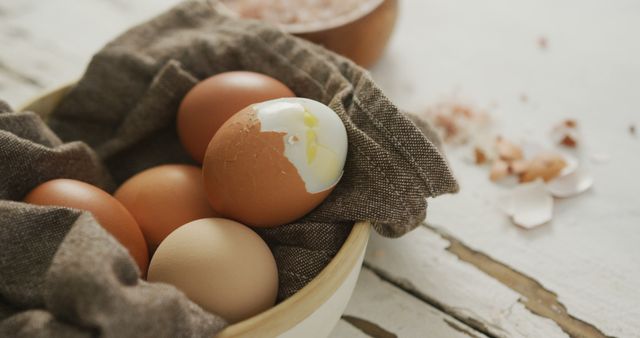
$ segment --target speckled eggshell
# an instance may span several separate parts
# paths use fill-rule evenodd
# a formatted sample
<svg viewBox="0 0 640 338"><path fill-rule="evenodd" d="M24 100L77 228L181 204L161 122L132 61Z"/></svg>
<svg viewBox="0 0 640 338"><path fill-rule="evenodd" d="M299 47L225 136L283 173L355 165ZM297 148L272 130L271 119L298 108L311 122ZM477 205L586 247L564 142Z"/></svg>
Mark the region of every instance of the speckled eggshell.
<svg viewBox="0 0 640 338"><path fill-rule="evenodd" d="M195 166L178 164L167 164L148 169L137 174L125 181L117 190L114 195L131 213L138 223L144 235L151 253L155 250L162 240L178 227L196 219L218 216L209 204L204 189L201 169Z"/></svg>
<svg viewBox="0 0 640 338"><path fill-rule="evenodd" d="M218 218L208 218L191 222L180 227L170 234L158 247L151 261L148 274L148 280L154 282L162 282L173 285L182 291L193 301L206 310L219 315L231 323L243 320L266 310L275 304L278 287L278 278L276 262L266 243L251 229L234 221Z"/></svg>
<svg viewBox="0 0 640 338"><path fill-rule="evenodd" d="M28 203L40 205L60 206L84 210L91 212L98 222L126 248L137 263L143 276L146 275L149 260L147 247L141 231L135 219L121 203L105 191L87 183L70 179L54 179L41 184L31 191L23 200Z"/></svg>

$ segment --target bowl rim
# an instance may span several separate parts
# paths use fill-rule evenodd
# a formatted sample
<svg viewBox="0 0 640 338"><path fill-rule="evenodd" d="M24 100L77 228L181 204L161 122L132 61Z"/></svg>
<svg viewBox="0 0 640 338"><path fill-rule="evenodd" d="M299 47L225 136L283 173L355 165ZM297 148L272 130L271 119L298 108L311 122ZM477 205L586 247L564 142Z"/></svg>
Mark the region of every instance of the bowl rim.
<svg viewBox="0 0 640 338"><path fill-rule="evenodd" d="M304 320L329 299L346 279L353 268L360 269L356 265L365 249L369 238L371 222L367 221L357 221L353 226L347 238L337 253L315 278L293 295L266 311L242 321L229 325L217 334L215 338L225 338L249 336L253 337L260 336L274 336L285 332ZM66 92L74 86L77 81L71 81L63 85L54 88L32 98L19 106L17 112L28 111L33 111L41 116L46 120L49 112L37 112L45 106L54 106L58 104Z"/></svg>
<svg viewBox="0 0 640 338"><path fill-rule="evenodd" d="M304 287L293 295L270 309L250 318L229 326L219 333L215 338L225 338L245 336L250 336L254 337L258 334L268 336L280 334L300 323L330 298L354 268L361 268L356 266L359 257L366 247L370 231L370 224L367 220L355 223L349 235L338 252L324 269L310 282Z"/></svg>
<svg viewBox="0 0 640 338"><path fill-rule="evenodd" d="M367 16L377 9L382 6L383 3L391 0L367 0L363 2L354 9L346 13L328 21L315 21L311 23L297 24L285 24L269 22L260 20L262 22L266 22L276 26L291 34L308 34L331 30L340 27L353 23ZM227 15L231 15L237 17L241 17L240 14L225 5L223 1L219 1L217 5L217 9L224 11ZM256 21L260 19L252 19Z"/></svg>

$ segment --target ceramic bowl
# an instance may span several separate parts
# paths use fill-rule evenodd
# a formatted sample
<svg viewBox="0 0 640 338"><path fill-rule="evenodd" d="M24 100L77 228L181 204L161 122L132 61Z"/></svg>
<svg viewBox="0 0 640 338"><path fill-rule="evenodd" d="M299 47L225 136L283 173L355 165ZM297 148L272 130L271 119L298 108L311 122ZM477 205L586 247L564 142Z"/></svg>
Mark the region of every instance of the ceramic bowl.
<svg viewBox="0 0 640 338"><path fill-rule="evenodd" d="M326 337L337 323L345 309L349 299L354 289L361 267L369 236L370 226L368 222L358 222L354 226L350 234L337 254L315 279L294 295L270 309L253 317L229 326L216 336L220 338L257 337ZM40 115L46 120L47 116L57 105L73 83L56 89L35 98L24 104L18 111L32 111Z"/></svg>

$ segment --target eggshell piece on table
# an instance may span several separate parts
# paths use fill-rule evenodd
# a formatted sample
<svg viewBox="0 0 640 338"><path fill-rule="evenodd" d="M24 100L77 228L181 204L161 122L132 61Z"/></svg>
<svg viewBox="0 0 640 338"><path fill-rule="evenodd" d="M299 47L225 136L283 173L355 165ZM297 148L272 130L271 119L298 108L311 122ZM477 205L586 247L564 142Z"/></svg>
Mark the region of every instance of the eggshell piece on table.
<svg viewBox="0 0 640 338"><path fill-rule="evenodd" d="M529 160L527 169L523 171L520 177L520 182L530 182L542 177L543 181L548 181L558 176L567 165L565 157L558 153L544 152L538 154Z"/></svg>
<svg viewBox="0 0 640 338"><path fill-rule="evenodd" d="M542 179L538 179L534 181L518 185L511 190L509 206L505 207L505 211L511 216L514 223L526 229L531 229L551 221L553 212L553 199Z"/></svg>
<svg viewBox="0 0 640 338"><path fill-rule="evenodd" d="M141 229L151 253L153 252L163 239L180 226L197 219L217 216L216 212L212 209L207 200L203 185L202 172L198 167L190 165L174 164L169 164L150 168L135 175L123 183L117 190L114 195L131 213L138 223Z"/></svg>
<svg viewBox="0 0 640 338"><path fill-rule="evenodd" d="M59 206L79 209L91 212L98 222L110 233L127 249L138 265L143 276L146 275L149 260L147 247L141 231L135 219L122 204L108 193L88 183L70 179L54 179L41 184L31 191L23 200L28 203L42 205Z"/></svg>
<svg viewBox="0 0 640 338"><path fill-rule="evenodd" d="M248 227L234 221L218 218L208 218L191 222L180 227L170 234L158 247L151 261L148 276L148 281L168 283L183 291L187 297L207 311L217 314L232 323L245 319L268 309L275 304L278 287L278 278L276 262L266 243Z"/></svg>
<svg viewBox="0 0 640 338"><path fill-rule="evenodd" d="M590 189L594 182L594 178L590 172L585 169L580 168L566 175L557 177L547 183L547 187L553 196L561 198L566 198L574 196L584 192Z"/></svg>
<svg viewBox="0 0 640 338"><path fill-rule="evenodd" d="M203 165L205 188L211 205L221 215L251 226L271 227L289 223L305 215L321 203L330 193L342 176L347 153L347 137L344 125L335 112L320 102L302 98L288 98L267 101L249 106L236 114L221 127L210 143Z"/></svg>
<svg viewBox="0 0 640 338"><path fill-rule="evenodd" d="M177 130L181 142L189 154L197 161L202 163L207 146L216 132L232 115L251 104L267 100L285 97L291 97L296 96L286 85L272 77L258 73L247 71L233 71L218 74L201 81L187 93L180 105L177 117Z"/></svg>

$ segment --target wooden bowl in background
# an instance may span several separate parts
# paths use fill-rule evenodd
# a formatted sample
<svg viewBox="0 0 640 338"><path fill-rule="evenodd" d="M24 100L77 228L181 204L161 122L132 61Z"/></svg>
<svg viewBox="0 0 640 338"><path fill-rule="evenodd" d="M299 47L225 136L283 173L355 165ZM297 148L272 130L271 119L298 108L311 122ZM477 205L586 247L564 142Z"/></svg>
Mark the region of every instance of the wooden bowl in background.
<svg viewBox="0 0 640 338"><path fill-rule="evenodd" d="M398 14L398 0L383 0L375 7L368 12L361 13L361 16L357 17L350 21L338 26L306 31L289 31L295 35L324 46L329 49L349 58L358 64L366 68L372 67L382 55L392 34Z"/></svg>
<svg viewBox="0 0 640 338"><path fill-rule="evenodd" d="M371 67L381 56L393 32L398 14L398 0L361 0L362 4L350 12L327 21L321 21L305 23L287 24L278 24L282 29L292 34L324 46L331 50L349 58L358 64L366 68ZM239 15L230 9L226 8L223 3L218 4L232 15Z"/></svg>
<svg viewBox="0 0 640 338"><path fill-rule="evenodd" d="M369 238L370 226L369 222L358 222L354 226L350 234L337 254L321 272L316 278L294 295L270 309L255 316L227 327L215 337L221 338L262 337L287 337L291 338L304 337L327 337L340 318L354 289L361 267L367 243ZM73 84L69 84L48 92L29 101L21 106L17 111L33 111L45 119L60 101Z"/></svg>

